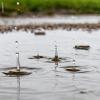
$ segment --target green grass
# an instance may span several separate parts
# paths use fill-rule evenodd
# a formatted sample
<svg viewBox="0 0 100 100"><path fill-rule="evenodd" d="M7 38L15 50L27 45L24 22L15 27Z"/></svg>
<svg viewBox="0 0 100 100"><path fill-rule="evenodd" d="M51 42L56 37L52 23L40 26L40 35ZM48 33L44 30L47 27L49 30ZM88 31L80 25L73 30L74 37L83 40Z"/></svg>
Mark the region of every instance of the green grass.
<svg viewBox="0 0 100 100"><path fill-rule="evenodd" d="M1 11L1 2L4 1L5 10L6 11L4 12L9 14L13 12L18 12L19 14L24 13L30 12L37 13L64 13L69 14L67 13L76 14L100 14L100 0L0 0L0 13ZM20 1L20 5L19 6L15 3L18 1Z"/></svg>

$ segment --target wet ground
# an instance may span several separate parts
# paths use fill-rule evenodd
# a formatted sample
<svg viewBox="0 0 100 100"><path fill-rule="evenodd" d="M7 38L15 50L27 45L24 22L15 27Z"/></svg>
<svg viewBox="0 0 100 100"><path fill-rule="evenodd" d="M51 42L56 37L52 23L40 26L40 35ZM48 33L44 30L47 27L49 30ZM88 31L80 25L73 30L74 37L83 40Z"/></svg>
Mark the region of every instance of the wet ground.
<svg viewBox="0 0 100 100"><path fill-rule="evenodd" d="M46 34L44 35L39 35L31 34L31 32L17 31L12 30L14 31L8 33L0 34L0 58L1 56L0 63L0 99L5 100L57 100L67 100L65 99L72 100L99 100L100 96L100 64L100 43L99 45L100 37L100 30L94 31L90 33L91 32L80 30L82 29L68 31L66 30L58 29L56 30L45 30ZM20 62L21 66L32 73L31 75L19 77L9 77L3 74L2 72L4 72L10 68L15 67L16 67L16 58L15 54L16 52L16 48L15 41L19 42L18 50L20 54ZM59 65L57 65L49 59L48 58L50 58L54 57L55 51L55 44L57 44L59 57L66 58L57 64ZM90 45L90 50L75 50L73 47L78 44L85 44ZM70 66L76 66L76 67L81 70L77 72L72 72L65 70L65 69ZM28 59L33 56L37 55L38 52L41 55L46 57L46 58L40 59Z"/></svg>
<svg viewBox="0 0 100 100"><path fill-rule="evenodd" d="M69 31L73 29L77 30L79 29L86 30L91 32L91 31L100 29L100 16L85 16L87 15L83 16L59 16L55 15L57 16L48 17L44 16L46 17L34 17L36 16L32 17L28 18L29 17L25 17L9 18L2 18L1 16L0 21L0 32L2 33L6 32L10 32L14 30L18 30L17 31L21 30L26 31L31 31L29 32L33 33L35 29L42 28L46 30L60 29L64 29L69 30Z"/></svg>

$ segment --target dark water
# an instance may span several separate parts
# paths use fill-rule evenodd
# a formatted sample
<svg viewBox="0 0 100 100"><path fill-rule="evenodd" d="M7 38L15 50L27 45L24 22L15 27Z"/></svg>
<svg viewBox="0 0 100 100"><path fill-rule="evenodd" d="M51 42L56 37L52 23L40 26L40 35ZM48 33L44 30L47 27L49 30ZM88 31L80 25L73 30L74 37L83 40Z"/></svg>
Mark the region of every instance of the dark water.
<svg viewBox="0 0 100 100"><path fill-rule="evenodd" d="M72 30L73 31L60 30L56 30L50 31L46 30L46 35L42 36L35 36L35 35L28 32L19 31L19 32L14 31L11 33L0 34L0 58L1 56L0 63L0 99L5 100L99 100L100 96L100 42L99 44L100 38L100 31L94 31L91 33L86 32L88 31L76 30L78 31ZM19 77L10 77L6 76L2 73L10 67L15 67L16 65L16 58L15 54L16 52L16 48L15 41L18 41L19 43L18 49L20 53L20 60L21 66L29 68L28 70L32 72L32 74L27 76ZM27 59L35 55L39 52L39 54L48 57L53 57L55 52L55 40L58 47L58 53L60 57L63 57L67 59L64 63L63 61L58 64L58 66L53 63L49 63L49 59L38 59L40 60L32 59ZM83 50L75 50L73 47L77 44L87 44L91 46L90 50L89 51ZM77 72L73 73L69 72L64 69L67 66L72 66L70 65L75 65L79 67L80 71L81 72ZM73 58L75 61L75 63L72 62ZM55 69L56 65L58 67Z"/></svg>

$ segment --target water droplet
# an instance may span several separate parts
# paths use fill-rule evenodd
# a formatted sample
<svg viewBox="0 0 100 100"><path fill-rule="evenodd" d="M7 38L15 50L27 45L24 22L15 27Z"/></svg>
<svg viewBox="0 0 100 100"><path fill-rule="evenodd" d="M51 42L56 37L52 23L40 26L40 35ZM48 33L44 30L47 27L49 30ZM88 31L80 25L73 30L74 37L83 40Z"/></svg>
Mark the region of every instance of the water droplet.
<svg viewBox="0 0 100 100"><path fill-rule="evenodd" d="M17 30L17 27L15 25L14 29Z"/></svg>
<svg viewBox="0 0 100 100"><path fill-rule="evenodd" d="M19 1L18 3L17 1L17 5L20 5Z"/></svg>

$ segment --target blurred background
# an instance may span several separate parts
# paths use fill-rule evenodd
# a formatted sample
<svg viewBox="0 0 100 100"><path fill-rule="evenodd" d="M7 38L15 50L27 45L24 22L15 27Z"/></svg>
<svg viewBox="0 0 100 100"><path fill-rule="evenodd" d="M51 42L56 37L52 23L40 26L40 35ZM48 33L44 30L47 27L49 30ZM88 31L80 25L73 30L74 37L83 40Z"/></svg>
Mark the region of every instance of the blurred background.
<svg viewBox="0 0 100 100"><path fill-rule="evenodd" d="M0 0L0 15L6 16L10 16L25 15L37 14L38 15L47 15L62 14L100 14L100 0Z"/></svg>

